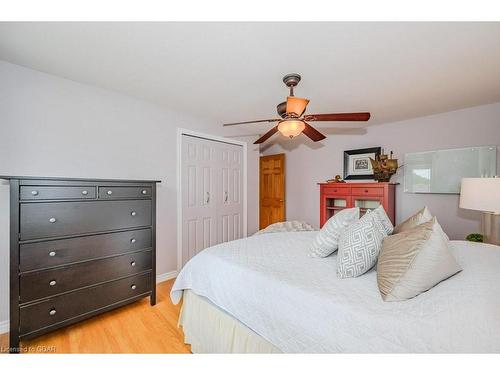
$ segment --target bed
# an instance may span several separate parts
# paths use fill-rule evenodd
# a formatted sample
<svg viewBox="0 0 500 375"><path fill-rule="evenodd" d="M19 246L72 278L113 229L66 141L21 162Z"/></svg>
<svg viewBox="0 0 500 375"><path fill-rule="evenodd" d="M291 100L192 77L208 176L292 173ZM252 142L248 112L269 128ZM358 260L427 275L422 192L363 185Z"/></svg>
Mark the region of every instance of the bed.
<svg viewBox="0 0 500 375"><path fill-rule="evenodd" d="M179 322L184 331L186 343L190 343L194 353L218 352L255 353L494 353L500 352L500 247L461 241L451 241L450 246L463 271L444 281L425 293L405 302L383 302L377 289L376 269L354 279L337 279L336 274L336 254L325 258L310 258L308 248L317 232L268 233L217 245L203 251L189 261L179 274L171 292L171 300L177 304L184 298Z"/></svg>

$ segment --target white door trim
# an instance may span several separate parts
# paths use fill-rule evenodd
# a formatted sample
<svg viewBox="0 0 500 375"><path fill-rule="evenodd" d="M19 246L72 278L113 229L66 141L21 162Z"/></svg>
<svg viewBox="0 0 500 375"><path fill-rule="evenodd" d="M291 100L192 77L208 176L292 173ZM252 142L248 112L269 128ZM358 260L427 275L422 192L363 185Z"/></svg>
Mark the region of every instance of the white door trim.
<svg viewBox="0 0 500 375"><path fill-rule="evenodd" d="M243 147L243 218L243 237L247 237L247 191L248 187L247 180L247 143L240 141L228 138L217 136L207 134L182 128L177 128L177 170L176 174L177 182L177 272L182 268L182 171L181 167L182 149L182 136L185 135L220 142L236 145L239 145Z"/></svg>

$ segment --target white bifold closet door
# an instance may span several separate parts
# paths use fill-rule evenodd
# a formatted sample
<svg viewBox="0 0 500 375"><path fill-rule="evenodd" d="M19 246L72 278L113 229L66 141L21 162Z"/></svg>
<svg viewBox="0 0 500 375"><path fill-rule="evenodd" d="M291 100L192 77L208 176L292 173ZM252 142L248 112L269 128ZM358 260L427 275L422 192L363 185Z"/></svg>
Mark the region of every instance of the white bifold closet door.
<svg viewBox="0 0 500 375"><path fill-rule="evenodd" d="M199 251L216 244L241 238L243 234L243 146L200 138L188 135L182 135L181 173L182 195L182 266Z"/></svg>

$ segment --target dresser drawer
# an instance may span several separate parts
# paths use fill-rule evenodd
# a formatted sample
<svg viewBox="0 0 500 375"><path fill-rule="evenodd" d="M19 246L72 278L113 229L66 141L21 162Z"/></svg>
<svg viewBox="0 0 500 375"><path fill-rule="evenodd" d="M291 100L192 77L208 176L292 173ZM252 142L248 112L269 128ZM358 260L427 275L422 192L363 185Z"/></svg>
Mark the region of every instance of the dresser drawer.
<svg viewBox="0 0 500 375"><path fill-rule="evenodd" d="M99 199L111 199L134 198L151 198L152 192L152 187L118 187L114 186L106 187L101 186L99 189Z"/></svg>
<svg viewBox="0 0 500 375"><path fill-rule="evenodd" d="M92 285L151 270L151 251L142 251L144 252L131 253L115 257L80 263L65 267L36 272L32 272L20 275L20 302L23 303L47 297Z"/></svg>
<svg viewBox="0 0 500 375"><path fill-rule="evenodd" d="M352 195L355 196L379 196L379 197L384 195L384 188L381 188L369 187L367 188L352 188Z"/></svg>
<svg viewBox="0 0 500 375"><path fill-rule="evenodd" d="M20 186L20 200L37 200L82 199L96 199L96 186Z"/></svg>
<svg viewBox="0 0 500 375"><path fill-rule="evenodd" d="M73 292L48 299L48 300L26 306L20 307L20 334L24 335L80 316L89 313L151 291L151 273L146 273L107 283Z"/></svg>
<svg viewBox="0 0 500 375"><path fill-rule="evenodd" d="M152 221L151 200L124 200L122 201L104 201L70 202L32 203L21 203L20 208L20 239L23 240L81 234L145 226L151 225Z"/></svg>
<svg viewBox="0 0 500 375"><path fill-rule="evenodd" d="M136 230L81 237L24 244L20 245L20 271L22 272L59 266L72 263L91 260L146 249L152 248L152 233L151 229Z"/></svg>
<svg viewBox="0 0 500 375"><path fill-rule="evenodd" d="M349 187L324 187L323 190L324 194L327 195L337 195L346 196L351 195L351 188Z"/></svg>

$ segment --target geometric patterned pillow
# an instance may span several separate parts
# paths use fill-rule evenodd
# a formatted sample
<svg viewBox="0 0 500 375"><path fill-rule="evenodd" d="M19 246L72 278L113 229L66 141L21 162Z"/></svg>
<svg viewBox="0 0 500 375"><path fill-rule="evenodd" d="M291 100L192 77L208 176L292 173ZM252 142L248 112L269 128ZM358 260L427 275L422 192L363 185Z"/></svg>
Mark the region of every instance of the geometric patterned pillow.
<svg viewBox="0 0 500 375"><path fill-rule="evenodd" d="M380 205L370 213L376 217L376 218L380 223L383 227L387 235L391 235L393 231L394 227L391 221L387 215L382 205Z"/></svg>
<svg viewBox="0 0 500 375"><path fill-rule="evenodd" d="M347 278L360 276L375 266L385 236L387 236L386 231L375 215L365 215L357 222L353 224L342 233L339 242L339 247L337 259L337 276L340 278Z"/></svg>
<svg viewBox="0 0 500 375"><path fill-rule="evenodd" d="M338 243L340 236L345 229L359 219L359 207L354 207L356 208L344 209L333 216L326 222L318 233L313 242L310 249L312 257L327 257L338 249Z"/></svg>

